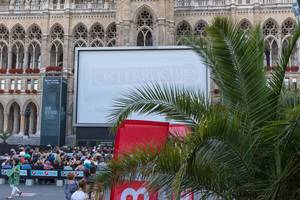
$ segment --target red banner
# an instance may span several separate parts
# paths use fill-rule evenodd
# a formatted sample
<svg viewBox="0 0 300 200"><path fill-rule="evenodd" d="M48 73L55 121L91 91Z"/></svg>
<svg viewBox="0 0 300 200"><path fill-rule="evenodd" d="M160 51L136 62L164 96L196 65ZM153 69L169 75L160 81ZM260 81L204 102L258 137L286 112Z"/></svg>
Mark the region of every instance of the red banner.
<svg viewBox="0 0 300 200"><path fill-rule="evenodd" d="M111 199L116 200L157 200L158 196L158 193L152 194L143 186L144 182L135 181L133 182L127 182L120 185L119 185L113 189Z"/></svg>
<svg viewBox="0 0 300 200"><path fill-rule="evenodd" d="M115 141L114 156L116 159L120 155L135 150L135 148L142 148L147 146L151 146L159 148L161 146L166 143L169 131L169 123L159 122L146 121L132 120L125 120L122 124L118 129Z"/></svg>
<svg viewBox="0 0 300 200"><path fill-rule="evenodd" d="M162 145L166 143L169 133L182 137L186 136L187 130L186 126L182 125L169 125L169 123L148 121L132 120L125 120L118 129L115 141L114 158L117 158L121 155L131 152L137 148L154 147L159 149ZM145 182L139 181L135 181L133 182L125 182L122 184L114 187L111 192L111 200L157 200L157 194L149 194L145 187L143 186ZM191 198L183 199L186 200L194 200Z"/></svg>

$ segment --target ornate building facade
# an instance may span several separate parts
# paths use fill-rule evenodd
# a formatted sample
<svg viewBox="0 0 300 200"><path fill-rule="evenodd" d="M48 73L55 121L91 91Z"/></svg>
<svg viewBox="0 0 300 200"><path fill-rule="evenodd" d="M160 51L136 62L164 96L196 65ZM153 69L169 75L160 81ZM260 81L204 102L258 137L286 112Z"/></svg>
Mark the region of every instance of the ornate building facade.
<svg viewBox="0 0 300 200"><path fill-rule="evenodd" d="M39 144L41 124L41 100L43 88L42 81L44 76L51 74L55 71L65 77L68 81L67 132L67 141L71 141L74 136L75 130L72 126L73 104L73 63L75 47L129 46L179 45L181 36L193 33L205 37L205 27L210 24L215 16L229 16L238 22L243 30L247 30L256 24L260 24L264 35L266 44L265 57L266 70L271 70L276 64L276 59L281 51L287 44L287 40L294 28L296 21L291 8L293 0L2 0L0 8L0 130L6 130L14 134L9 141L13 143L20 143ZM298 49L300 46L300 42L292 56L288 73L285 81L288 86L296 87L300 82L299 69L300 57ZM212 92L216 91L213 85Z"/></svg>

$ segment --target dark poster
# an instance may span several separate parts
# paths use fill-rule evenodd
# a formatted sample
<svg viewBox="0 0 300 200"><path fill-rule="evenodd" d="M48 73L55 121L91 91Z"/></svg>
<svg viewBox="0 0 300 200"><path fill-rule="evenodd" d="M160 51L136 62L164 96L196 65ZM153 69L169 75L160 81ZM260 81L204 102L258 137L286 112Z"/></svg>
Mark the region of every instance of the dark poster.
<svg viewBox="0 0 300 200"><path fill-rule="evenodd" d="M41 145L60 145L60 146L65 144L66 120L66 116L67 84L65 80L61 77L44 77L43 88L42 107L41 130Z"/></svg>

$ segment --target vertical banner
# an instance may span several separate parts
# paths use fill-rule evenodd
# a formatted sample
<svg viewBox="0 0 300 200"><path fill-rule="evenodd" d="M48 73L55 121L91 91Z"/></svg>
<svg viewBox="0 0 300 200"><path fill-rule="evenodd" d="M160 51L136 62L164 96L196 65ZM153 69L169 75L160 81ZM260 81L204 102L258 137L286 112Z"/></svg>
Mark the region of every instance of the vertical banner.
<svg viewBox="0 0 300 200"><path fill-rule="evenodd" d="M65 144L66 113L67 93L67 82L64 78L60 77L44 77L43 86L42 106L41 125L41 145L47 145L49 144L54 146L57 145L61 146Z"/></svg>
<svg viewBox="0 0 300 200"><path fill-rule="evenodd" d="M120 156L130 152L137 148L141 148L150 147L158 148L165 144L167 140L169 132L169 123L159 122L146 121L132 120L125 120L118 129L116 137L114 153L114 157L117 158ZM111 192L111 200L157 200L158 198L157 194L150 194L144 186L143 186L145 182L141 181L136 181L132 182L125 182L122 184L114 187Z"/></svg>

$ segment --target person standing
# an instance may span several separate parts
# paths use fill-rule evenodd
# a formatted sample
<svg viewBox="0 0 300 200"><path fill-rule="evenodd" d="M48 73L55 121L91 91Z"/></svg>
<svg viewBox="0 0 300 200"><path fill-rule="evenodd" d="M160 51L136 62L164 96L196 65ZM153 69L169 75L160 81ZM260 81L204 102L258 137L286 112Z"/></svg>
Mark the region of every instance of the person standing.
<svg viewBox="0 0 300 200"><path fill-rule="evenodd" d="M67 181L64 187L64 191L66 200L70 200L72 195L77 189L77 184L75 180L75 176L72 172L68 173L67 177Z"/></svg>
<svg viewBox="0 0 300 200"><path fill-rule="evenodd" d="M22 193L18 188L17 186L19 185L20 177L20 166L21 166L19 158L13 158L12 164L12 168L10 172L7 174L9 178L9 184L12 189L11 195L8 197L6 198L8 199L12 199L17 193L19 197L20 197Z"/></svg>
<svg viewBox="0 0 300 200"><path fill-rule="evenodd" d="M87 193L86 192L86 182L83 178L81 181L80 179L78 190L76 192L72 194L71 199L72 200L88 200L89 198Z"/></svg>

